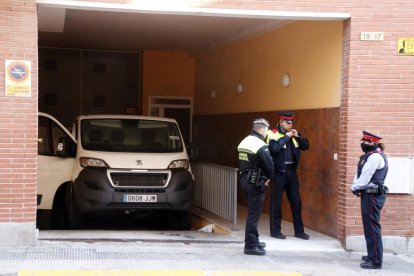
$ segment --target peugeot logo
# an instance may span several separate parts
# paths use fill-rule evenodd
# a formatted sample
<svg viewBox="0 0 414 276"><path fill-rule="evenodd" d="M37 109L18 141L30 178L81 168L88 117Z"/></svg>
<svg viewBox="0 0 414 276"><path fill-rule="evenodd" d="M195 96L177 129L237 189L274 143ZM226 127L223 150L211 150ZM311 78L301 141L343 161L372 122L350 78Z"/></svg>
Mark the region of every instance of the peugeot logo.
<svg viewBox="0 0 414 276"><path fill-rule="evenodd" d="M142 166L143 164L142 165L142 160L136 160L136 162L138 166Z"/></svg>

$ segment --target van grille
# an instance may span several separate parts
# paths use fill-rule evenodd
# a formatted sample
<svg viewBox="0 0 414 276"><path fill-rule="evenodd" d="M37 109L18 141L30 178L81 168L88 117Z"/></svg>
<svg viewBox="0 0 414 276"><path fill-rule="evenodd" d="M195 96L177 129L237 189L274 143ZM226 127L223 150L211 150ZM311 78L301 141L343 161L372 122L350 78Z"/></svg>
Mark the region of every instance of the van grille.
<svg viewBox="0 0 414 276"><path fill-rule="evenodd" d="M116 193L129 193L146 194L158 194L165 193L165 189L161 189L151 188L147 189L129 188L125 188L119 189L121 188L118 188L114 189L115 194Z"/></svg>
<svg viewBox="0 0 414 276"><path fill-rule="evenodd" d="M115 172L111 172L110 175L112 182L115 187L166 187L169 176L167 173L129 173Z"/></svg>
<svg viewBox="0 0 414 276"><path fill-rule="evenodd" d="M110 203L108 207L111 208L119 208L123 209L127 208L131 209L131 208L150 209L170 209L172 204L160 202L158 203Z"/></svg>

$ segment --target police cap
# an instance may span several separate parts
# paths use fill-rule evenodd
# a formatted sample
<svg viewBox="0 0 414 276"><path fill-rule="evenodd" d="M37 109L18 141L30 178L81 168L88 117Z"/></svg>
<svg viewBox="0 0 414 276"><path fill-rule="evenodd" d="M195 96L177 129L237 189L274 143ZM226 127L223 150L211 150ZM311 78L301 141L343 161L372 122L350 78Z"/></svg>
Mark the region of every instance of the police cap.
<svg viewBox="0 0 414 276"><path fill-rule="evenodd" d="M293 121L294 113L289 111L282 111L278 112L278 117L283 120L286 120Z"/></svg>
<svg viewBox="0 0 414 276"><path fill-rule="evenodd" d="M367 131L363 131L363 138L362 136L361 140L368 140L376 143L381 142L379 141L383 138L371 133Z"/></svg>

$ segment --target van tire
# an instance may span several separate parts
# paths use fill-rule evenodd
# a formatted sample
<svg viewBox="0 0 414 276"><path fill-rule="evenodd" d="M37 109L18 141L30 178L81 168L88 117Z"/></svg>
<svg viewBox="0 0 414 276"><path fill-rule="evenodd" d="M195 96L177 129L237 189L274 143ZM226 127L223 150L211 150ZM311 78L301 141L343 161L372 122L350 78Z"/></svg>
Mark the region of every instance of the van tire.
<svg viewBox="0 0 414 276"><path fill-rule="evenodd" d="M66 207L67 211L66 214L67 224L70 230L71 229L78 229L82 227L83 225L83 220L82 215L76 207L72 184L69 184L66 193Z"/></svg>
<svg viewBox="0 0 414 276"><path fill-rule="evenodd" d="M51 229L58 229L58 230L67 228L66 211L66 206L65 199L67 184L65 185L61 185L58 189L56 193L54 198L53 205L51 213L50 222Z"/></svg>
<svg viewBox="0 0 414 276"><path fill-rule="evenodd" d="M37 209L36 216L36 227L40 230L48 230L53 229L51 223L51 210L39 209Z"/></svg>
<svg viewBox="0 0 414 276"><path fill-rule="evenodd" d="M61 206L58 207L60 208L54 208L52 209L51 218L51 229L61 230L66 228L66 219L65 212L66 214L65 208L64 208Z"/></svg>

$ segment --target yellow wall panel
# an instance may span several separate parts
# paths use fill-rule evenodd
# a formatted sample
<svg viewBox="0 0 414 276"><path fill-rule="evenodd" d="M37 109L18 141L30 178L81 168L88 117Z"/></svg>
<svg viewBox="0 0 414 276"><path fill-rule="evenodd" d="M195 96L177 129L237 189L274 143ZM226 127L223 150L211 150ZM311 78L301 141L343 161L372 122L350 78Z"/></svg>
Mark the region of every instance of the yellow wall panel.
<svg viewBox="0 0 414 276"><path fill-rule="evenodd" d="M142 92L142 99L143 115L148 115L148 96L164 96L187 97L193 97L194 87L194 58L187 53L183 52L163 51L144 51L143 56L143 69Z"/></svg>
<svg viewBox="0 0 414 276"><path fill-rule="evenodd" d="M341 81L342 42L342 22L310 21L301 21L289 24L271 32L231 45L218 48L196 57L195 96L195 115L235 113L266 111L286 109L306 109L336 107L340 107ZM284 73L289 73L291 77L290 87L282 87L281 78ZM244 87L243 93L237 93L237 85L240 81ZM212 89L216 94L215 98L210 97Z"/></svg>

